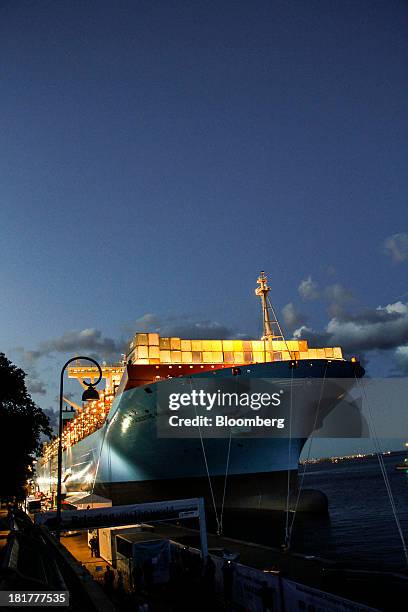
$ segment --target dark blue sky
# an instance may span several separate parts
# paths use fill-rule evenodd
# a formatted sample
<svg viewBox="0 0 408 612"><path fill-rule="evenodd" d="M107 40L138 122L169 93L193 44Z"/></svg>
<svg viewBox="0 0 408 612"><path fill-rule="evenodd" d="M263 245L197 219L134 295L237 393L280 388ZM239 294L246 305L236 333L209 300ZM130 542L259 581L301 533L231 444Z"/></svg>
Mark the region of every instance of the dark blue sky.
<svg viewBox="0 0 408 612"><path fill-rule="evenodd" d="M0 2L0 114L1 258L2 298L0 304L2 349L21 362L34 358L14 349L37 350L42 342L44 357L35 356L35 368L49 388L44 401L53 395L46 358L57 366L65 357L61 336L89 328L101 333L102 341L126 339L140 317L152 313L159 328L187 322L255 336L260 334L259 311L253 289L258 270L268 271L274 300L279 311L291 301L293 316L286 314L289 332L305 323L311 333L327 333L327 324L335 316L350 350L360 347L343 332L354 316L369 320L378 306L407 302L408 223L407 210L408 4L396 1L259 1L41 2ZM401 367L408 367L408 307L390 346L361 346L361 353L374 364L388 360L392 371L397 350ZM320 288L302 300L297 287L310 275Z"/></svg>

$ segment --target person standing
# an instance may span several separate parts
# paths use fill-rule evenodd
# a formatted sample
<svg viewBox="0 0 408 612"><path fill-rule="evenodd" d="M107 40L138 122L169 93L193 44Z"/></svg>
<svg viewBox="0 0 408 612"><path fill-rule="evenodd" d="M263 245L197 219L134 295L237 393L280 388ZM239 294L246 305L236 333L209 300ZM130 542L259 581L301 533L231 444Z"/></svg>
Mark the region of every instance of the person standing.
<svg viewBox="0 0 408 612"><path fill-rule="evenodd" d="M91 538L90 543L91 553L91 557L97 557L98 555L98 541L96 535L95 535Z"/></svg>

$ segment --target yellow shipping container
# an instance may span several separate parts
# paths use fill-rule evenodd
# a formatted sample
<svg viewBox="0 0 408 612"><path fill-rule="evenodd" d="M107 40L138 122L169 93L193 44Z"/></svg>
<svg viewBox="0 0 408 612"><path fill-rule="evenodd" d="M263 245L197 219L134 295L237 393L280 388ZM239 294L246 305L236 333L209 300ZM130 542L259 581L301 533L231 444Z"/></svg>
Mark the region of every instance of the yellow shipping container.
<svg viewBox="0 0 408 612"><path fill-rule="evenodd" d="M265 345L264 341L260 340L254 340L250 343L252 344L252 349L255 353L256 350L258 352L266 350L264 345Z"/></svg>
<svg viewBox="0 0 408 612"><path fill-rule="evenodd" d="M244 353L241 351L234 351L234 363L244 363ZM234 342L235 344L235 341Z"/></svg>
<svg viewBox="0 0 408 612"><path fill-rule="evenodd" d="M145 333L137 333L136 336L136 345L138 346L143 345L147 345L148 343L148 335Z"/></svg>
<svg viewBox="0 0 408 612"><path fill-rule="evenodd" d="M159 346L149 346L149 359L159 359L160 357L160 351Z"/></svg>
<svg viewBox="0 0 408 612"><path fill-rule="evenodd" d="M197 364L202 363L203 359L202 360L202 355L201 351L194 351L194 349L192 354L193 356L193 363Z"/></svg>
<svg viewBox="0 0 408 612"><path fill-rule="evenodd" d="M222 343L224 352L231 352L234 350L233 347L233 341L231 340L223 340Z"/></svg>
<svg viewBox="0 0 408 612"><path fill-rule="evenodd" d="M200 351L201 353L202 349L202 341L200 340L192 340L191 343L193 352Z"/></svg>
<svg viewBox="0 0 408 612"><path fill-rule="evenodd" d="M233 343L233 349L235 353L235 351L242 352L243 350L243 345L242 340L234 340Z"/></svg>
<svg viewBox="0 0 408 612"><path fill-rule="evenodd" d="M211 350L213 351L222 352L222 341L220 340L212 340L211 343Z"/></svg>
<svg viewBox="0 0 408 612"><path fill-rule="evenodd" d="M303 359L306 360L309 358L309 351L301 351L300 354L300 359L303 360Z"/></svg>
<svg viewBox="0 0 408 612"><path fill-rule="evenodd" d="M137 358L138 360L142 358L148 358L149 354L148 351L148 347L147 345L145 346L138 346L137 351Z"/></svg>
<svg viewBox="0 0 408 612"><path fill-rule="evenodd" d="M158 346L159 346L159 334L155 333L149 333L148 336L148 341L149 345Z"/></svg>
<svg viewBox="0 0 408 612"><path fill-rule="evenodd" d="M184 351L190 351L190 353L192 349L191 346L191 340L181 340L181 350Z"/></svg>
<svg viewBox="0 0 408 612"><path fill-rule="evenodd" d="M201 341L202 349L200 350L207 352L212 350L212 341L210 340L203 340Z"/></svg>
<svg viewBox="0 0 408 612"><path fill-rule="evenodd" d="M326 348L324 349L325 353L325 357L328 358L333 358L333 348Z"/></svg>
<svg viewBox="0 0 408 612"><path fill-rule="evenodd" d="M193 360L192 353L191 351L183 351L181 352L182 358L182 363L192 363Z"/></svg>
<svg viewBox="0 0 408 612"><path fill-rule="evenodd" d="M210 351L203 351L202 353L202 357L203 363L212 363L213 361L213 353Z"/></svg>
<svg viewBox="0 0 408 612"><path fill-rule="evenodd" d="M216 363L223 363L223 352L221 351L214 351L212 352L213 358L213 362Z"/></svg>
<svg viewBox="0 0 408 612"><path fill-rule="evenodd" d="M339 347L333 347L333 352L334 358L342 359L342 349Z"/></svg>
<svg viewBox="0 0 408 612"><path fill-rule="evenodd" d="M181 351L179 350L171 350L171 362L174 363L181 363Z"/></svg>
<svg viewBox="0 0 408 612"><path fill-rule="evenodd" d="M287 341L287 346L290 351L294 351L299 350L299 342L296 340L291 340Z"/></svg>
<svg viewBox="0 0 408 612"><path fill-rule="evenodd" d="M167 350L171 349L170 348L170 338L164 338L164 337L159 339L159 343L160 349Z"/></svg>
<svg viewBox="0 0 408 612"><path fill-rule="evenodd" d="M317 359L317 349L309 349L308 351L308 355L310 359Z"/></svg>
<svg viewBox="0 0 408 612"><path fill-rule="evenodd" d="M160 359L161 363L171 363L171 354L170 350L160 350Z"/></svg>
<svg viewBox="0 0 408 612"><path fill-rule="evenodd" d="M176 337L171 337L170 340L170 347L172 351L177 350L175 351L179 351L181 347L181 343L180 338Z"/></svg>
<svg viewBox="0 0 408 612"><path fill-rule="evenodd" d="M265 353L262 351L254 351L253 354L253 360L256 362L260 363L264 362L265 358Z"/></svg>
<svg viewBox="0 0 408 612"><path fill-rule="evenodd" d="M286 346L286 343L283 341L279 340L276 340L272 341L272 347L274 351L280 351L285 350ZM267 343L266 342L268 348L268 341Z"/></svg>

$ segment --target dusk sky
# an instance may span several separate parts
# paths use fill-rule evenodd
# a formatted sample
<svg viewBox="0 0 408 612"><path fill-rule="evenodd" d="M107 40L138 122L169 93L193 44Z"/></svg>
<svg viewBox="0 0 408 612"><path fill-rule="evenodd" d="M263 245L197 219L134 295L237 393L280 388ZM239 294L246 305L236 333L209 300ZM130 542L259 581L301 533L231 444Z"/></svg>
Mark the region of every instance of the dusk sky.
<svg viewBox="0 0 408 612"><path fill-rule="evenodd" d="M113 362L134 332L147 330L201 337L261 336L260 306L253 290L260 269L268 273L271 296L289 338L293 335L344 347L347 354L361 355L370 375L408 373L408 139L408 3L400 1L188 1L70 2L0 1L0 209L2 297L0 303L0 350L28 372L33 397L44 408L56 407L58 372L65 359L81 351Z"/></svg>

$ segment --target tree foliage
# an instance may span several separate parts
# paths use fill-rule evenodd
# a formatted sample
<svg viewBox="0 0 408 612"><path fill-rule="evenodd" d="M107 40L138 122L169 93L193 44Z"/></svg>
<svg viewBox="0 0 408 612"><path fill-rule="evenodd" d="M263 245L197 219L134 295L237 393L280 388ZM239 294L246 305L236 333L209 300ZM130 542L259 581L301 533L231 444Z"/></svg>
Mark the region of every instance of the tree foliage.
<svg viewBox="0 0 408 612"><path fill-rule="evenodd" d="M30 476L34 458L41 450L41 440L44 435L50 438L51 432L48 418L40 407L33 401L26 388L24 371L13 364L8 360L4 353L0 353L0 498L5 499L15 498L20 499L24 497L24 488L27 480Z"/></svg>

